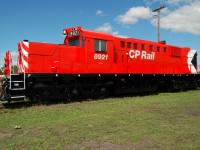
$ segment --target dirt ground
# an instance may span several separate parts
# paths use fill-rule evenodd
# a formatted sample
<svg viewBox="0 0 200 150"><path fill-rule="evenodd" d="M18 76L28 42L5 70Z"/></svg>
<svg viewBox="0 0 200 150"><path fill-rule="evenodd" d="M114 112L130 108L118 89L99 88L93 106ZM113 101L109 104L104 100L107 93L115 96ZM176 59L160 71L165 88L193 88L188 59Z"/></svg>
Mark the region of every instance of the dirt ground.
<svg viewBox="0 0 200 150"><path fill-rule="evenodd" d="M68 149L73 150L81 149L96 150L127 150L138 149L136 150L145 149L150 149L154 148L151 146L153 145L150 140L144 139L138 143L135 144L131 143L123 144L123 145L111 143L109 142L102 142L92 141L82 142L79 144L69 144L64 147L64 150L70 150Z"/></svg>

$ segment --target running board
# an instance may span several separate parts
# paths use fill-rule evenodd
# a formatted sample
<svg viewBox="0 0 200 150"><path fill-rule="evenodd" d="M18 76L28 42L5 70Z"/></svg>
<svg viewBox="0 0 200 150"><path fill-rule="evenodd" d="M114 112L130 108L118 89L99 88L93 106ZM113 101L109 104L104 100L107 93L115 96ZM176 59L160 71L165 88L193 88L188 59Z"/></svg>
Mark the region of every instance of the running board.
<svg viewBox="0 0 200 150"><path fill-rule="evenodd" d="M11 99L19 99L27 97L24 95L22 96L12 96Z"/></svg>

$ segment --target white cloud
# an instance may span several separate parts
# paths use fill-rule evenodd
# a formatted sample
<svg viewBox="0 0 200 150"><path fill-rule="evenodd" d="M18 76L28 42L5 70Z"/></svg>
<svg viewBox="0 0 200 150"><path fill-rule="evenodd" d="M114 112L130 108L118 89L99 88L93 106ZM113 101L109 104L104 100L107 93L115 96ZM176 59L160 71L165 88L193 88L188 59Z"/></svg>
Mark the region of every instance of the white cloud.
<svg viewBox="0 0 200 150"><path fill-rule="evenodd" d="M168 0L167 3L172 5L176 5L182 1L184 0Z"/></svg>
<svg viewBox="0 0 200 150"><path fill-rule="evenodd" d="M130 8L126 13L125 11L125 14L117 16L117 18L115 20L119 23L126 25L131 24L133 24L138 23L136 22L140 19L150 19L152 17L150 8L148 7L134 7Z"/></svg>
<svg viewBox="0 0 200 150"><path fill-rule="evenodd" d="M191 33L196 35L200 35L200 1L196 1L189 5L186 5L179 8L174 11L170 12L168 15L164 16L161 20L161 27L167 29L169 29L175 32L186 32Z"/></svg>
<svg viewBox="0 0 200 150"><path fill-rule="evenodd" d="M154 1L142 0L146 3L150 4L156 2L162 2L162 4L180 4L175 10L171 11L170 8L166 8L161 11L161 28L168 29L174 32L185 32L190 33L196 35L200 35L200 0L152 0ZM151 21L152 25L157 26L157 19L153 19L153 15L158 14L156 13L152 13L152 9L151 11L149 7L132 7L122 15L118 15L115 19L118 23L125 25L133 24L137 23L139 19L143 19Z"/></svg>
<svg viewBox="0 0 200 150"><path fill-rule="evenodd" d="M98 31L112 34L118 34L118 32L114 32L111 25L108 23L104 23L103 25L96 28L95 31Z"/></svg>
<svg viewBox="0 0 200 150"><path fill-rule="evenodd" d="M18 56L18 52L13 51L9 52L11 53L11 57L17 57Z"/></svg>
<svg viewBox="0 0 200 150"><path fill-rule="evenodd" d="M182 5L189 4L195 1L200 1L198 0L143 0L144 3L148 6L150 6L156 3L159 3L161 5L166 5L167 4L173 6Z"/></svg>
<svg viewBox="0 0 200 150"><path fill-rule="evenodd" d="M4 66L4 64L5 52L3 52L2 54L1 52L0 61L0 68Z"/></svg>
<svg viewBox="0 0 200 150"><path fill-rule="evenodd" d="M4 66L4 59L1 58L0 61L0 68Z"/></svg>
<svg viewBox="0 0 200 150"><path fill-rule="evenodd" d="M96 12L96 16L105 16L104 12L101 10L97 10Z"/></svg>
<svg viewBox="0 0 200 150"><path fill-rule="evenodd" d="M155 3L159 2L161 4L165 3L163 1L167 2L165 1L167 0L143 0L144 3L148 6L150 6L154 4Z"/></svg>
<svg viewBox="0 0 200 150"><path fill-rule="evenodd" d="M188 4L193 2L198 0L167 0L166 3L172 5L184 4Z"/></svg>
<svg viewBox="0 0 200 150"><path fill-rule="evenodd" d="M125 37L127 36L119 35L119 32L118 31L114 31L111 25L109 24L111 23L104 23L103 25L96 28L95 31L98 31L107 33L111 34L115 36L121 37Z"/></svg>

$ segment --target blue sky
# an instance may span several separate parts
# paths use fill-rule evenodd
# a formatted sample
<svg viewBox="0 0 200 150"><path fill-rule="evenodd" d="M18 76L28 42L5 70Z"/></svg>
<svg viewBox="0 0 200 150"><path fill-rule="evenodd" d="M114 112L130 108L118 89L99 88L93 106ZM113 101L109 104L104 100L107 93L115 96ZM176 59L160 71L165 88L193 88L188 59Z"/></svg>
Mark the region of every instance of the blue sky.
<svg viewBox="0 0 200 150"><path fill-rule="evenodd" d="M186 46L198 50L200 56L200 0L122 0L118 1L112 0L101 0L97 1L93 0L77 0L75 1L61 0L2 0L0 2L0 66L3 66L3 59L6 51L9 50L12 52L12 56L16 57L17 47L17 42L27 39L30 41L54 43L62 43L64 38L62 34L63 28L81 25L85 29L107 32L117 36L131 37L144 39L148 40L157 41L157 33L156 18L152 18L155 14L151 12L156 8L164 5L167 7L162 10L161 19L161 40L166 40L168 44L180 46ZM199 63L200 65L200 58Z"/></svg>

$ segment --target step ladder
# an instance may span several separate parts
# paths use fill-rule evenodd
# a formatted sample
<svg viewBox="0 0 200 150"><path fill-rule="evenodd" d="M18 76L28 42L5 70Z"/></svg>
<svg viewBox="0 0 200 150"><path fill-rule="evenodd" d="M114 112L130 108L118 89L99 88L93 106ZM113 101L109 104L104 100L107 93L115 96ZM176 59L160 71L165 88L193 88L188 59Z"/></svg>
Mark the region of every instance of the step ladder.
<svg viewBox="0 0 200 150"><path fill-rule="evenodd" d="M25 97L25 74L10 74L10 95L11 101L15 100L24 99Z"/></svg>

